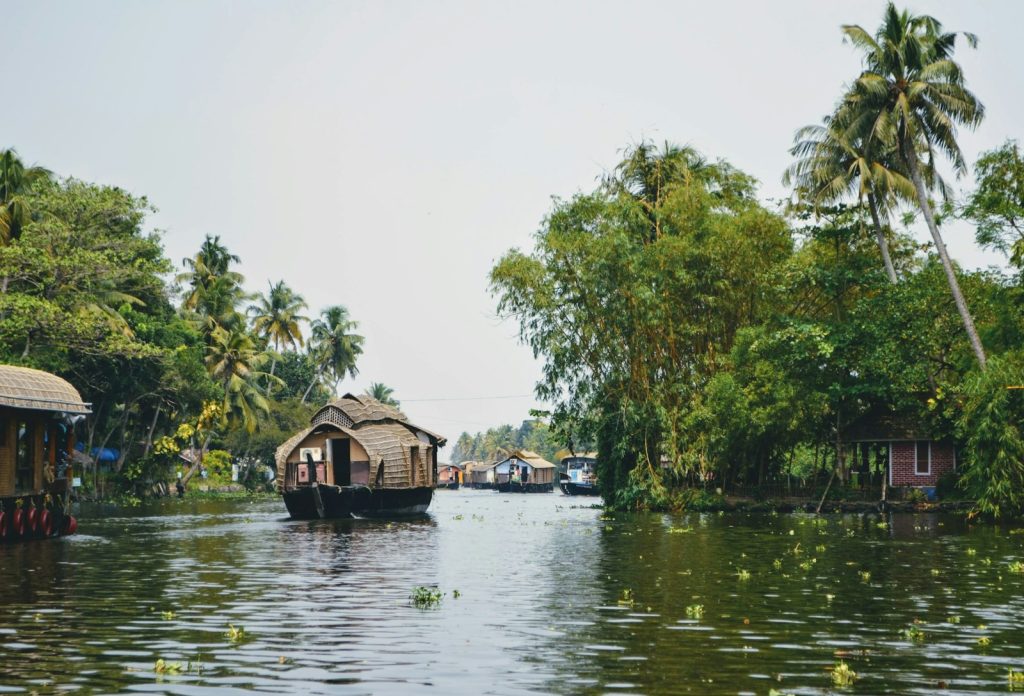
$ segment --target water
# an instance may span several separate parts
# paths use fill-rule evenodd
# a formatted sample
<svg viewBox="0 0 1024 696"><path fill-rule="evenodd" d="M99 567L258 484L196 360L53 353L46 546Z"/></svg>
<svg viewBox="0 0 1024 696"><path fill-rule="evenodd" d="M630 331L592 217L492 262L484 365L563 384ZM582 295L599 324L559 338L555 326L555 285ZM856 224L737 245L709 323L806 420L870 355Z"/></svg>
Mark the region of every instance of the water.
<svg viewBox="0 0 1024 696"><path fill-rule="evenodd" d="M1009 669L1024 670L1024 574L1012 573L1008 564L1024 558L1024 535L937 515L866 516L606 514L589 506L595 499L460 490L437 492L429 518L412 522L287 520L279 501L197 503L172 501L135 510L84 514L76 537L0 548L0 693L107 693L121 691L182 694L286 693L429 694L768 693L833 693L829 669L842 658L860 675L849 693L1007 693ZM436 585L446 594L437 608L417 609L408 598L419 585ZM178 673L156 673L156 660L182 665ZM900 634L912 625L925 633L920 642ZM242 641L228 637L229 624L245 629ZM703 605L702 617L687 616L694 605Z"/></svg>

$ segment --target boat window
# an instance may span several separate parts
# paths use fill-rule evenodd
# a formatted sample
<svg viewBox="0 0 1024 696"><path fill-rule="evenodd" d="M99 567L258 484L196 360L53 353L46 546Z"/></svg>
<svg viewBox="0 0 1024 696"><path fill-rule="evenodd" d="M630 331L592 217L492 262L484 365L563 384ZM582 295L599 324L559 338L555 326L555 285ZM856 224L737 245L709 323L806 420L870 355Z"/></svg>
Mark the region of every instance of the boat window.
<svg viewBox="0 0 1024 696"><path fill-rule="evenodd" d="M34 430L31 423L24 421L19 421L17 428L16 467L16 487L17 491L29 490L34 487L34 474L32 444Z"/></svg>
<svg viewBox="0 0 1024 696"><path fill-rule="evenodd" d="M926 474L930 473L930 444L928 440L917 441L916 462L916 474Z"/></svg>

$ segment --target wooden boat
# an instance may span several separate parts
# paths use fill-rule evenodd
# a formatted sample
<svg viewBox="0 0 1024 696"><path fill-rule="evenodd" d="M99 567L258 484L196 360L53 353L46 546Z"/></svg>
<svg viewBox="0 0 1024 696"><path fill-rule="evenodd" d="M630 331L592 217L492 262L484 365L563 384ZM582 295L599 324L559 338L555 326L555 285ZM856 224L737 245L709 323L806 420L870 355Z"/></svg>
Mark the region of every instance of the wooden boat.
<svg viewBox="0 0 1024 696"><path fill-rule="evenodd" d="M597 486L596 469L596 454L583 454L564 457L560 463L565 470L560 478L559 487L565 495L585 495L596 496L601 494Z"/></svg>
<svg viewBox="0 0 1024 696"><path fill-rule="evenodd" d="M495 489L495 478L494 470L497 463L488 463L471 461L464 464L470 487L474 489Z"/></svg>
<svg viewBox="0 0 1024 696"><path fill-rule="evenodd" d="M554 474L556 466L533 452L526 450L515 450L507 458L497 463L494 467L495 488L500 492L551 492L554 488Z"/></svg>
<svg viewBox="0 0 1024 696"><path fill-rule="evenodd" d="M437 480L437 489L458 490L464 477L464 473L461 467L455 464L447 464L442 466L438 469Z"/></svg>
<svg viewBox="0 0 1024 696"><path fill-rule="evenodd" d="M14 542L73 534L78 525L70 510L70 499L73 477L71 459L75 444L74 424L92 411L74 387L63 379L47 372L21 367L0 365L0 542Z"/></svg>
<svg viewBox="0 0 1024 696"><path fill-rule="evenodd" d="M346 395L322 407L312 418L310 427L299 432L279 447L276 454L278 489L292 518L301 519L419 515L428 510L437 481L436 473L437 449L445 445L445 438L409 422L401 412L366 395Z"/></svg>

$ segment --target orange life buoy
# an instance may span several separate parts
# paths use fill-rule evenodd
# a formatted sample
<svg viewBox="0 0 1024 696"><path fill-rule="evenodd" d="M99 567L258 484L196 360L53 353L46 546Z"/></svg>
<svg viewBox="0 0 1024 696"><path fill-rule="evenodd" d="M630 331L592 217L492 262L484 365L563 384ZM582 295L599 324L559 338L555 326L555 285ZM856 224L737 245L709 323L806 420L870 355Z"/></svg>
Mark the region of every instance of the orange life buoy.
<svg viewBox="0 0 1024 696"><path fill-rule="evenodd" d="M77 529L77 522L74 516L68 515L65 520L64 528L65 526L64 534L69 535L74 534Z"/></svg>
<svg viewBox="0 0 1024 696"><path fill-rule="evenodd" d="M16 538L22 536L24 532L24 526L23 511L20 509L15 509L12 514L11 525L11 535Z"/></svg>
<svg viewBox="0 0 1024 696"><path fill-rule="evenodd" d="M53 519L49 510L44 508L39 512L38 519L38 530L44 537L48 537L52 535L53 529Z"/></svg>
<svg viewBox="0 0 1024 696"><path fill-rule="evenodd" d="M34 506L26 508L24 517L25 525L25 531L30 534L36 530L37 516L37 509Z"/></svg>

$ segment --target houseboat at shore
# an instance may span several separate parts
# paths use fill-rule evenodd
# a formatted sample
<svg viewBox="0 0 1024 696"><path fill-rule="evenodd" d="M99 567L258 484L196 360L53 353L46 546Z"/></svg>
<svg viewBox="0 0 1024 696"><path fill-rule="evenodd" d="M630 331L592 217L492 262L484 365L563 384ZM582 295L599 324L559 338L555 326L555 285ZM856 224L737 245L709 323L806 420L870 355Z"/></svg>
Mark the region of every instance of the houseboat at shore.
<svg viewBox="0 0 1024 696"><path fill-rule="evenodd" d="M70 457L75 445L74 423L92 411L76 389L63 379L47 372L23 367L0 365L0 543L73 534L78 524L70 512L70 496L72 484Z"/></svg>
<svg viewBox="0 0 1024 696"><path fill-rule="evenodd" d="M560 464L564 471L560 476L559 487L565 495L588 495L593 496L601 495L597 485L596 468L596 453L585 453L578 455L572 455L561 458Z"/></svg>
<svg viewBox="0 0 1024 696"><path fill-rule="evenodd" d="M470 461L463 464L466 474L466 479L470 487L474 489L493 489L495 486L495 468L498 463L491 463L475 461Z"/></svg>
<svg viewBox="0 0 1024 696"><path fill-rule="evenodd" d="M409 422L399 410L365 395L346 395L323 406L312 418L310 427L297 433L278 448L276 455L278 489L292 518L301 519L415 515L424 513L430 504L436 483L437 450L446 444L445 438Z"/></svg>
<svg viewBox="0 0 1024 696"><path fill-rule="evenodd" d="M436 488L441 489L458 490L463 481L464 472L458 464L445 464L438 467Z"/></svg>
<svg viewBox="0 0 1024 696"><path fill-rule="evenodd" d="M522 450L515 450L507 458L497 463L494 467L495 488L501 492L550 492L554 490L554 479L556 466L532 451Z"/></svg>

